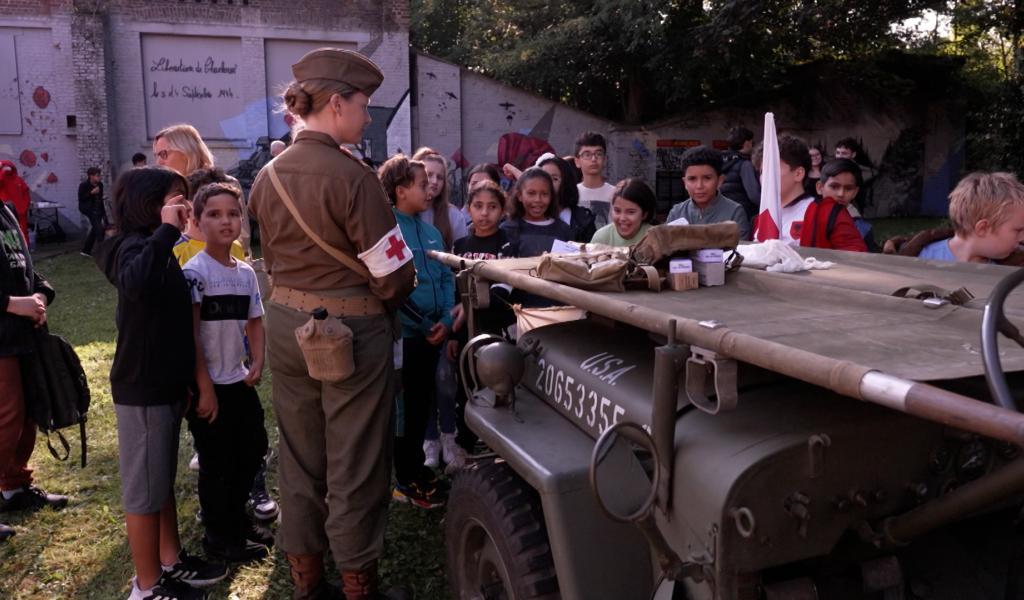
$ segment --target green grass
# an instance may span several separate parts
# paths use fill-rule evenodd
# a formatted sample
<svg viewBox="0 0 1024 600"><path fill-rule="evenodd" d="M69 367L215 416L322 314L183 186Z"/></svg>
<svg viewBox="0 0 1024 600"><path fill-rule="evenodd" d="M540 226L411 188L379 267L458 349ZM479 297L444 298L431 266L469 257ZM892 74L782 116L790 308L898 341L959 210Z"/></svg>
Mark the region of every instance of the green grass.
<svg viewBox="0 0 1024 600"><path fill-rule="evenodd" d="M36 266L55 286L58 296L49 313L50 330L67 338L75 346L88 376L93 399L88 422L89 466L81 469L77 447L68 462L59 462L50 456L43 438L39 439L32 462L38 486L72 496L70 504L64 511L44 510L36 513L4 515L5 520L17 528L17 535L0 546L0 598L27 599L65 598L107 600L126 597L133 570L126 540L120 498L116 428L108 378L115 347L114 313L116 292L90 261L73 253L39 261ZM391 504L381 571L384 581L412 585L421 600L449 598L444 578L443 511L424 512L405 505ZM292 598L286 559L277 551L262 562L234 569L229 579L211 590L211 598L276 600ZM183 433L176 490L180 529L185 547L198 554L202 530L194 517L198 508L195 473L188 470L187 463L191 455L190 437ZM267 414L267 429L274 446L278 435L270 405L269 375L259 388ZM267 481L272 495L276 496L276 465L271 465ZM73 447L78 443L77 432L68 434Z"/></svg>

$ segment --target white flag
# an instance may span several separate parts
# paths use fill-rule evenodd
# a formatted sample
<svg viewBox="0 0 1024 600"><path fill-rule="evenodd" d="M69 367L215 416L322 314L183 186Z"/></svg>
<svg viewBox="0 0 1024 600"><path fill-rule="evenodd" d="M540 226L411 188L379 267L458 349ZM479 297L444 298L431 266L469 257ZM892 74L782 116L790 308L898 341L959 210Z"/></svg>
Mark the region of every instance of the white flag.
<svg viewBox="0 0 1024 600"><path fill-rule="evenodd" d="M759 212L754 225L755 233L754 238L758 241L764 241L770 239L780 239L781 211L780 159L774 113L765 113L761 175L761 195Z"/></svg>

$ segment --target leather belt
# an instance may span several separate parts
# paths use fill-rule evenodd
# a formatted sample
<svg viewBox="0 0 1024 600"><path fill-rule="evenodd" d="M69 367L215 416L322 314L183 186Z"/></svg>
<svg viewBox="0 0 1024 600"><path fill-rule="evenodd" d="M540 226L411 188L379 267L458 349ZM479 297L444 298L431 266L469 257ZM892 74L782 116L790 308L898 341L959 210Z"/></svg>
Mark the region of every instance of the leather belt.
<svg viewBox="0 0 1024 600"><path fill-rule="evenodd" d="M350 317L371 316L385 313L385 308L380 299L374 296L331 297L319 295L313 292L302 291L282 286L275 286L271 294L270 300L274 302L305 313L311 313L320 308L326 309L329 315L339 317Z"/></svg>

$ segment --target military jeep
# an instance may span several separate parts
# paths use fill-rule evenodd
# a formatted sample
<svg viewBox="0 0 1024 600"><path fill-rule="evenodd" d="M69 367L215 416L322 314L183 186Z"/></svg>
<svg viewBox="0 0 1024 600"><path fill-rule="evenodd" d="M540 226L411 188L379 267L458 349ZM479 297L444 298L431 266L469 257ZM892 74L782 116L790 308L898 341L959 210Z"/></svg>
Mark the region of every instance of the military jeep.
<svg viewBox="0 0 1024 600"><path fill-rule="evenodd" d="M459 361L467 394L466 423L494 453L480 458L453 481L446 523L448 577L454 596L461 599L669 599L1024 598L1024 545L1017 525L1024 496L1024 417L1017 410L1024 350L1005 340L998 345L999 331L1024 344L1010 321L1024 317L1024 300L1007 294L1024 278L1020 271L994 265L944 264L901 257L800 249L801 254L837 263L831 270L781 274L745 268L728 274L726 285L686 291L588 292L531 276L537 259L466 261L445 253L434 256L455 268L471 329L474 312L488 305L488 286L498 282L587 311L587 318L533 329L511 343L489 333L473 336Z"/></svg>

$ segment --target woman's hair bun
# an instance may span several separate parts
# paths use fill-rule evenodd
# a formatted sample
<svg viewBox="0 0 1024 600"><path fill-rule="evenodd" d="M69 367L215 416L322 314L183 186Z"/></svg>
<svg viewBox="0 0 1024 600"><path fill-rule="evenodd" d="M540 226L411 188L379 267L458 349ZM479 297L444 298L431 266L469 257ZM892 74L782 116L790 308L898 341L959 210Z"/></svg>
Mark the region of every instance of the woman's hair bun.
<svg viewBox="0 0 1024 600"><path fill-rule="evenodd" d="M305 90L304 90L299 82L292 82L287 88L284 94L284 99L285 105L288 111L297 117L304 118L312 111L313 105L313 97Z"/></svg>

